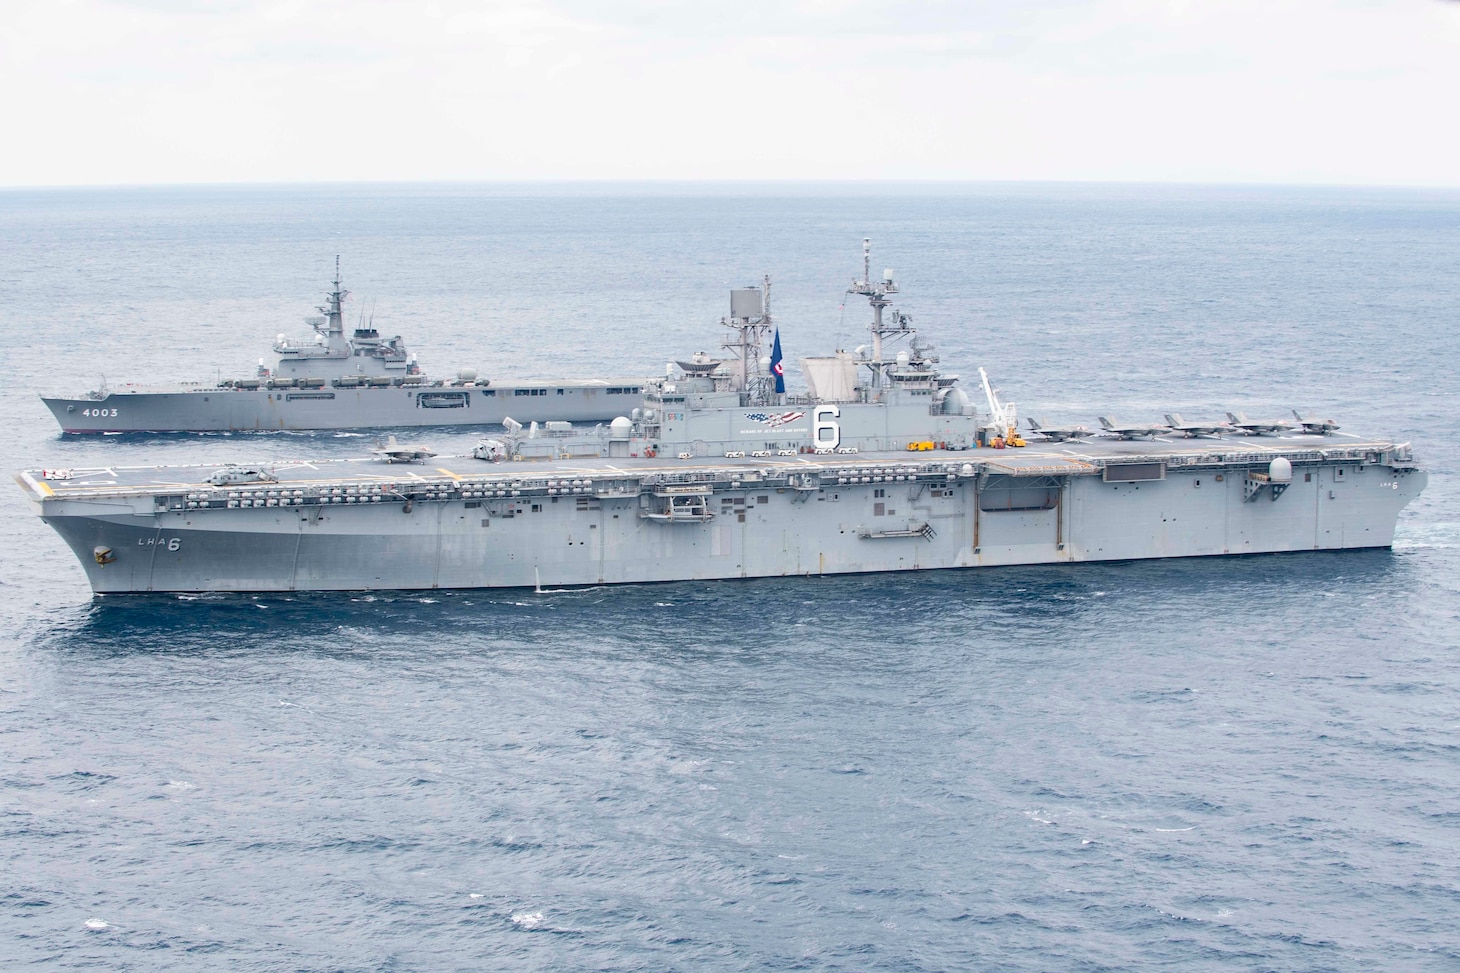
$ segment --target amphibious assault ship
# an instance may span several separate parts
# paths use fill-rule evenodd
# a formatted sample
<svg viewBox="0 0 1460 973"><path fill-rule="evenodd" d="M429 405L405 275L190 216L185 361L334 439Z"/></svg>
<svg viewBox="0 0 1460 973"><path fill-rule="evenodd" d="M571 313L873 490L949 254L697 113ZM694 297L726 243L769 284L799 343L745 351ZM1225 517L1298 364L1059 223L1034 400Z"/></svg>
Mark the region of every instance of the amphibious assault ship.
<svg viewBox="0 0 1460 973"><path fill-rule="evenodd" d="M772 327L762 288L733 291L723 358L698 353L646 388L636 407L593 430L508 420L500 437L484 440L470 456L438 457L427 447L391 443L373 460L303 461L264 467L32 470L17 477L38 513L72 547L97 593L399 589L585 585L1390 547L1399 513L1427 482L1406 444L1340 433L1328 419L1297 428L1281 423L1107 426L1108 433L1045 425L1041 440L1027 444L1017 429L1017 411L983 379L983 412L890 302L897 289L891 270L874 280L865 243L863 275L849 290L871 302L870 346L803 362L809 392L788 397L784 391L777 330L771 356L760 357Z"/></svg>
<svg viewBox="0 0 1460 973"><path fill-rule="evenodd" d="M589 422L612 419L642 392L642 379L585 380L559 379L495 384L464 368L451 380L429 380L399 336L383 338L371 319L365 319L346 337L342 305L348 294L341 286L338 259L333 287L318 315L304 319L314 330L313 338L298 340L279 334L273 347L277 364L268 368L261 359L252 377L182 385L104 387L80 396L41 396L66 433L173 432L340 429L428 426L487 426L499 424L510 414L524 420Z"/></svg>

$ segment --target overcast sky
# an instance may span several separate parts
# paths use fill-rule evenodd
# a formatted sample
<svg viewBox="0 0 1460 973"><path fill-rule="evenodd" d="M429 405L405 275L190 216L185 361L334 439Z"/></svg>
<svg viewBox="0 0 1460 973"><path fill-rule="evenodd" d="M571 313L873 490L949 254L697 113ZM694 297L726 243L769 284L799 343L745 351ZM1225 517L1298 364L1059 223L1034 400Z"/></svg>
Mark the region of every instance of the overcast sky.
<svg viewBox="0 0 1460 973"><path fill-rule="evenodd" d="M735 0L347 0L3 0L0 4L0 185L395 180L652 179L958 179L1180 181L1460 185L1460 3L1453 0L960 0Z"/></svg>

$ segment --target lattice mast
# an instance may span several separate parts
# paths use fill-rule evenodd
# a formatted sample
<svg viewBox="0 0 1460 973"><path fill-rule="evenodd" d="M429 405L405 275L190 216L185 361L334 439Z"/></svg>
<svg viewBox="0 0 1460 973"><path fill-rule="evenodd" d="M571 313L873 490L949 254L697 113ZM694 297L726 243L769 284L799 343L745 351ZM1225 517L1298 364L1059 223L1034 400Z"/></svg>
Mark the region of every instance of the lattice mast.
<svg viewBox="0 0 1460 973"><path fill-rule="evenodd" d="M764 344L774 328L770 305L771 280L768 275L762 278L761 287L739 288L731 290L731 314L720 321L731 333L721 345L727 355L733 387L741 393L742 405L772 405L776 399L774 379L762 357Z"/></svg>

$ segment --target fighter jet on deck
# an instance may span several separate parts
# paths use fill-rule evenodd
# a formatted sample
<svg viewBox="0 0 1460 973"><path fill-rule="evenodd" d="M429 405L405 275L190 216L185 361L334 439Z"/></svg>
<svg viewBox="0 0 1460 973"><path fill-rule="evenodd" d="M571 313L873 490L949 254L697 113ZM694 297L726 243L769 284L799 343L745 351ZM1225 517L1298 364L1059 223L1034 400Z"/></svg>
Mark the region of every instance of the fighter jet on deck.
<svg viewBox="0 0 1460 973"><path fill-rule="evenodd" d="M1302 433L1316 435L1328 435L1341 427L1332 420L1312 420L1306 419L1294 409L1293 414L1302 427Z"/></svg>
<svg viewBox="0 0 1460 973"><path fill-rule="evenodd" d="M1083 438L1089 434L1090 430L1083 426L1077 426L1054 427L1044 425L1041 421L1027 416L1027 422L1032 432L1051 442L1063 442Z"/></svg>
<svg viewBox="0 0 1460 973"><path fill-rule="evenodd" d="M1272 420L1256 421L1248 420L1244 413L1239 412L1235 413L1229 412L1228 417L1234 429L1244 435L1255 436L1270 434L1277 434L1291 427L1291 423L1284 420Z"/></svg>
<svg viewBox="0 0 1460 973"><path fill-rule="evenodd" d="M1219 436L1223 433L1232 431L1232 427L1224 423L1186 423L1180 414L1166 414L1165 418L1172 431L1179 433L1187 437Z"/></svg>
<svg viewBox="0 0 1460 973"><path fill-rule="evenodd" d="M1158 424L1138 425L1120 425L1107 416L1097 417L1104 431L1115 436L1120 439L1127 440L1139 438L1154 438L1158 435L1171 431L1168 426Z"/></svg>
<svg viewBox="0 0 1460 973"><path fill-rule="evenodd" d="M425 446L417 444L399 444L394 435L389 435L386 445L371 450L375 454L380 456L388 463L401 463L418 462L435 455L434 451Z"/></svg>

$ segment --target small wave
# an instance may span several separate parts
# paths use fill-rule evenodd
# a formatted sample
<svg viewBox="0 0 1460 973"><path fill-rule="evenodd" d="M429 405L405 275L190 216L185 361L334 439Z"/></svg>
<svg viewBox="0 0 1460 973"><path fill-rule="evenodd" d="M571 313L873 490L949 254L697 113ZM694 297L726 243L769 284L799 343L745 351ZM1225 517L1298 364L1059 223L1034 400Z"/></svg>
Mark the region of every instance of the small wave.
<svg viewBox="0 0 1460 973"><path fill-rule="evenodd" d="M98 931L103 931L111 927L109 923L99 918L91 918L85 921L84 926L87 930L95 932Z"/></svg>
<svg viewBox="0 0 1460 973"><path fill-rule="evenodd" d="M522 913L513 914L510 918L513 923L521 928L530 930L538 928L544 923L544 913L540 912Z"/></svg>

